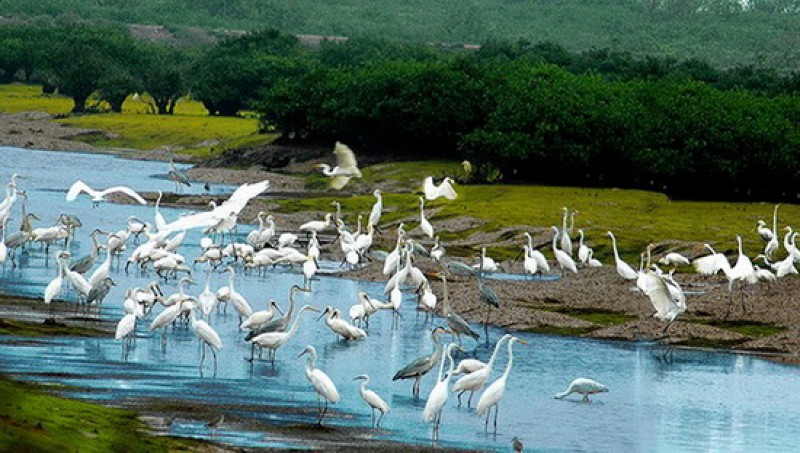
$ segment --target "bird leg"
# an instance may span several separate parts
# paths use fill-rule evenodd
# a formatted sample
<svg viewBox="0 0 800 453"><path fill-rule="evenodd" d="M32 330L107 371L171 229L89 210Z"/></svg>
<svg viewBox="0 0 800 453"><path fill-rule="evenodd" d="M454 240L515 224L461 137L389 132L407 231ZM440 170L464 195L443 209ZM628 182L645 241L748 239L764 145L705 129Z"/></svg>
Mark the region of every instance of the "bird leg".
<svg viewBox="0 0 800 453"><path fill-rule="evenodd" d="M487 345L489 344L488 325L489 320L491 312L491 306L487 304L487 313L486 318L484 324L484 331Z"/></svg>
<svg viewBox="0 0 800 453"><path fill-rule="evenodd" d="M199 366L201 369L204 362L205 356L205 344L201 342L201 357Z"/></svg>
<svg viewBox="0 0 800 453"><path fill-rule="evenodd" d="M376 426L378 428L380 427L380 423L384 414L382 410L381 413L378 419Z"/></svg>
<svg viewBox="0 0 800 453"><path fill-rule="evenodd" d="M467 390L462 390L464 391L459 392L457 396L458 403L458 407L461 407L461 397L466 391Z"/></svg>
<svg viewBox="0 0 800 453"><path fill-rule="evenodd" d="M471 391L470 396L468 400L468 407L471 407L471 400L474 395L475 392L473 391Z"/></svg>
<svg viewBox="0 0 800 453"><path fill-rule="evenodd" d="M494 425L494 434L498 433L497 432L497 423L498 417L499 405L497 404L495 404L495 408Z"/></svg>
<svg viewBox="0 0 800 453"><path fill-rule="evenodd" d="M371 426L374 426L375 424L375 408L371 408Z"/></svg>

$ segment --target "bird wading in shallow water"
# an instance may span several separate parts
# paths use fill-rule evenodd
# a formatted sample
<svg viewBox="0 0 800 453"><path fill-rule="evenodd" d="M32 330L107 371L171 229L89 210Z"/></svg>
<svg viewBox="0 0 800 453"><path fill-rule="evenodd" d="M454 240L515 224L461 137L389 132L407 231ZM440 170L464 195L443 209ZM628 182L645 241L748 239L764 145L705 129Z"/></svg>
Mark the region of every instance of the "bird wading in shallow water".
<svg viewBox="0 0 800 453"><path fill-rule="evenodd" d="M604 385L591 379L585 378L578 378L573 380L567 389L563 392L556 394L554 398L557 399L562 399L571 394L576 393L582 395L584 402L590 402L589 395L607 392L610 390Z"/></svg>

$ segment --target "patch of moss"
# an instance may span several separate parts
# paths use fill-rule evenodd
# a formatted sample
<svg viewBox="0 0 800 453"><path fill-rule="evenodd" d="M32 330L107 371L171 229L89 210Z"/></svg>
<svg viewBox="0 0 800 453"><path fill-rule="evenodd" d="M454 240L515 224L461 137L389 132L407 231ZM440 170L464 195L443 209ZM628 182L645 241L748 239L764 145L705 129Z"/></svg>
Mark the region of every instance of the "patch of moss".
<svg viewBox="0 0 800 453"><path fill-rule="evenodd" d="M674 344L683 346L698 347L716 349L730 349L744 342L744 340L730 340L705 338L701 338L692 338L685 340L675 342Z"/></svg>
<svg viewBox="0 0 800 453"><path fill-rule="evenodd" d="M133 412L54 396L44 391L41 386L0 379L0 451L28 451L61 453L66 451L97 452L122 451L135 452L197 451L200 444L196 441L164 437L149 436L143 432L144 428Z"/></svg>
<svg viewBox="0 0 800 453"><path fill-rule="evenodd" d="M537 305L532 307L540 310L559 313L599 325L603 327L623 324L635 319L635 317L622 313L609 310L595 309L588 309L572 308L559 305L551 305Z"/></svg>
<svg viewBox="0 0 800 453"><path fill-rule="evenodd" d="M28 337L62 336L101 337L107 337L108 333L99 330L83 327L70 326L60 322L49 319L42 323L38 323L0 319L0 335L8 335Z"/></svg>
<svg viewBox="0 0 800 453"><path fill-rule="evenodd" d="M716 327L735 332L748 337L755 337L755 338L771 336L783 332L787 328L774 325L742 320L722 320L713 319L709 320L696 320L695 322Z"/></svg>
<svg viewBox="0 0 800 453"><path fill-rule="evenodd" d="M590 332L595 329L588 327L580 328L563 326L545 325L535 326L524 330L526 332L544 334L564 336L579 336Z"/></svg>

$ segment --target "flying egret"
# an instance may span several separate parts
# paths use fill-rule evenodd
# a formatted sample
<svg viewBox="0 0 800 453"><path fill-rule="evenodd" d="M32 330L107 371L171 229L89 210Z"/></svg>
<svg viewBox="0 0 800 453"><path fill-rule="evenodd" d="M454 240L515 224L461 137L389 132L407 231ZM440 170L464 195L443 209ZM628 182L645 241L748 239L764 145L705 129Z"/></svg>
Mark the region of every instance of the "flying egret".
<svg viewBox="0 0 800 453"><path fill-rule="evenodd" d="M459 347L455 344L451 342L446 348L445 352L440 361L436 384L435 384L428 397L423 411L422 420L426 423L433 423L432 432L432 436L434 440L438 439L438 435L441 422L441 413L448 397L448 385L454 369L454 362L452 358L452 350ZM446 358L449 362L449 367L446 375L444 372L444 366Z"/></svg>
<svg viewBox="0 0 800 453"><path fill-rule="evenodd" d="M409 379L414 378L415 380L412 390L412 394L416 399L419 395L419 388L422 377L430 371L439 361L442 355L441 333L452 333L443 327L439 326L433 329L432 334L434 345L434 351L430 354L419 357L398 371L392 378L392 381Z"/></svg>
<svg viewBox="0 0 800 453"><path fill-rule="evenodd" d="M105 201L105 197L112 193L122 193L132 198L139 203L143 205L147 204L146 200L131 188L124 186L114 186L104 190L100 191L93 189L81 180L77 180L69 189L66 196L66 201L74 201L81 192L87 193L92 199L94 207L98 207L100 202Z"/></svg>
<svg viewBox="0 0 800 453"><path fill-rule="evenodd" d="M493 352L488 362L485 366L458 379L452 387L452 391L458 393L458 406L461 407L461 396L469 390L470 394L468 401L468 407L471 407L471 400L475 392L479 390L485 385L492 373L494 363L500 351L501 347L504 342L513 336L509 334L505 334L497 343ZM459 368L462 366L459 363Z"/></svg>
<svg viewBox="0 0 800 453"><path fill-rule="evenodd" d="M606 386L598 382L588 378L577 378L572 381L568 388L563 392L556 394L554 398L557 399L561 399L573 393L577 393L583 396L583 402L590 402L589 395L606 392L610 391Z"/></svg>
<svg viewBox="0 0 800 453"><path fill-rule="evenodd" d="M450 200L454 200L458 197L452 185L454 183L453 179L449 177L445 177L438 187L434 184L432 176L427 176L423 182L423 191L427 200L431 201L443 196Z"/></svg>
<svg viewBox="0 0 800 453"><path fill-rule="evenodd" d="M369 375L361 375L354 378L354 380L361 380L363 381L360 386L360 395L367 405L371 407L372 420L372 424L379 428L383 416L391 410L388 405L374 390L367 389L367 385L369 382ZM375 410L380 411L380 415L375 424Z"/></svg>
<svg viewBox="0 0 800 453"><path fill-rule="evenodd" d="M311 384L318 396L318 404L321 397L324 401L324 408L321 408L318 423L320 426L328 409L328 402L335 404L340 400L340 396L336 387L328 375L321 370L314 368L315 361L317 357L316 350L312 345L309 345L297 356L300 357L307 353L309 356L306 364L305 373L308 380Z"/></svg>
<svg viewBox="0 0 800 453"><path fill-rule="evenodd" d="M676 318L686 310L685 297L682 290L670 276L666 276L653 270L648 270L643 273L645 280L646 294L649 298L656 312L653 316L667 323L662 333L666 334L668 328Z"/></svg>
<svg viewBox="0 0 800 453"><path fill-rule="evenodd" d="M639 276L638 272L637 272L627 263L621 259L620 259L617 246L616 239L614 235L611 231L608 231L607 234L612 240L612 245L616 266L617 273L624 279L629 280L636 280Z"/></svg>
<svg viewBox="0 0 800 453"><path fill-rule="evenodd" d="M321 168L324 175L330 177L330 187L336 190L340 190L348 183L351 178L355 177L360 178L362 175L359 169L354 152L348 146L337 141L333 152L337 159L337 164L333 169L327 164L319 164L316 168Z"/></svg>
<svg viewBox="0 0 800 453"><path fill-rule="evenodd" d="M516 337L511 337L508 341L508 361L506 367L502 376L495 381L484 391L479 400L476 411L479 416L486 414L485 430L488 432L488 423L491 412L491 408L495 407L494 428L494 432L497 433L497 423L499 400L503 397L506 387L506 382L511 370L513 363L513 354L512 347L515 341L523 344L527 344L527 342Z"/></svg>

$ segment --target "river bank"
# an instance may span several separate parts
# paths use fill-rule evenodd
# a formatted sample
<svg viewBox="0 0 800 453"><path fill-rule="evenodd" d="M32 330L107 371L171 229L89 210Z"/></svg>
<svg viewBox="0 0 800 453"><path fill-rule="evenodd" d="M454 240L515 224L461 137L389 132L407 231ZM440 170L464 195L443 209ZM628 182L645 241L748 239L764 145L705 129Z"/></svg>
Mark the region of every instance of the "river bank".
<svg viewBox="0 0 800 453"><path fill-rule="evenodd" d="M737 299L729 309L727 282L718 278L703 278L686 269L679 270L676 277L687 292L688 311L669 328L667 337L661 334L663 324L652 318L652 308L647 297L635 291L632 284L621 279L610 264L600 268L586 268L555 281L489 280L501 298L501 309L489 311L489 323L509 329L631 341L653 339L680 345L728 348L757 352L786 354L790 360L800 360L800 303L793 296L800 288L797 278L785 278L767 285L749 286L744 290L747 312L743 311ZM280 229L290 231L308 221L320 218L323 212L280 212L280 206L271 201L277 192L283 198L303 199L333 195L325 191L306 189L305 172L313 171L313 165L320 162L320 149L304 149L300 154L312 160L301 162L284 156L293 152L287 147L270 147L268 161L281 162L280 173L256 165L243 169L205 165L198 165L186 172L193 180L214 183L238 184L268 179L271 185L269 195L250 203L239 217L240 223L254 223L259 210L266 210L280 217ZM30 112L3 116L6 121L0 121L0 143L63 151L110 152L75 140L82 134L99 132L72 128L50 122L50 115ZM452 244L459 250L477 250L484 246L507 246L515 241L507 232L531 231L535 244L547 244L552 236L548 229L533 225L520 225L493 232L480 230L483 221L467 216L433 221L437 231L465 231L464 236ZM451 299L456 309L471 321L483 321L487 314L473 278L450 282ZM220 197L168 195L165 206L204 209L209 200L221 201ZM385 234L376 235L374 249L390 250L395 244L394 228L400 221L415 222L414 215L382 225ZM386 281L377 264L373 263L346 275L352 278L374 281ZM167 159L166 147L150 151L120 150L116 154L138 159ZM701 242L684 245L690 259L704 254ZM522 273L522 262L504 262L506 272ZM334 259L341 259L338 245L329 245L322 249ZM424 259L419 266L430 272L441 270ZM390 180L376 186L387 191L397 189ZM247 153L249 161L266 159L253 150ZM433 291L441 295L441 283L433 278ZM447 259L475 262L473 257L451 257ZM151 193L144 196L154 201L157 195ZM336 193L346 199L351 194Z"/></svg>

